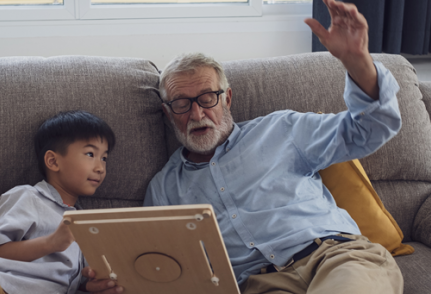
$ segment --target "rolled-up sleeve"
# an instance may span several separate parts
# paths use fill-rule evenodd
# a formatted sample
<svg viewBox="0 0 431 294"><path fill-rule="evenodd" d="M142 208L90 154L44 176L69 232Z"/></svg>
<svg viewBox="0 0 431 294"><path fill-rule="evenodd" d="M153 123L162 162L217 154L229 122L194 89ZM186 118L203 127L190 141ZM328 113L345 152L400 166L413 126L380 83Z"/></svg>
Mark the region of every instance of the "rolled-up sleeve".
<svg viewBox="0 0 431 294"><path fill-rule="evenodd" d="M383 66L381 62L374 62L378 74L379 96L378 100L373 99L363 92L346 72L346 84L344 94L344 99L353 119L359 119L366 114L369 114L377 110L383 114L392 114L393 112L397 115L397 119L393 122L396 124L402 122L398 119L400 116L396 95L400 88L390 71ZM381 111L377 109L382 108Z"/></svg>

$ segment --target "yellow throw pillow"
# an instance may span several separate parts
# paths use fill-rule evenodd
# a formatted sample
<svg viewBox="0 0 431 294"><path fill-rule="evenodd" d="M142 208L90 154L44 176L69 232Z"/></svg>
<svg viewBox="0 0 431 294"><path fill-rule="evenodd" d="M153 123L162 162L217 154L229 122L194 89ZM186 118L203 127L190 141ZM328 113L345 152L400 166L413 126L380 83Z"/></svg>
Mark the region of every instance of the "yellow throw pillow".
<svg viewBox="0 0 431 294"><path fill-rule="evenodd" d="M325 185L332 194L338 206L346 210L357 223L361 231L362 235L366 236L372 242L379 243L385 247L393 256L410 254L414 252L414 248L409 245L402 244L403 234L397 223L386 209L374 189L359 160L354 160L346 162L335 164L319 172Z"/></svg>

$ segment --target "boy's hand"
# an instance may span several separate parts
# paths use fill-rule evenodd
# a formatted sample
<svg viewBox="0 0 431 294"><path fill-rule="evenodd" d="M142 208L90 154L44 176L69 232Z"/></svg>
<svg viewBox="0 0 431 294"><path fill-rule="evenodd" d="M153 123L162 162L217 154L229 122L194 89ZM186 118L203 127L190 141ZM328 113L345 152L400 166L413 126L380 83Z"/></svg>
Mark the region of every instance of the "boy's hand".
<svg viewBox="0 0 431 294"><path fill-rule="evenodd" d="M73 235L70 230L68 226L61 222L55 232L50 235L47 236L47 240L52 252L61 252L67 249L75 240Z"/></svg>
<svg viewBox="0 0 431 294"><path fill-rule="evenodd" d="M86 282L84 290L90 292L94 294L114 294L123 293L123 287L119 286L117 286L115 282L108 279L102 280L100 280L94 279L95 275L95 272L89 267L85 267L82 271L82 275L88 279L87 284Z"/></svg>

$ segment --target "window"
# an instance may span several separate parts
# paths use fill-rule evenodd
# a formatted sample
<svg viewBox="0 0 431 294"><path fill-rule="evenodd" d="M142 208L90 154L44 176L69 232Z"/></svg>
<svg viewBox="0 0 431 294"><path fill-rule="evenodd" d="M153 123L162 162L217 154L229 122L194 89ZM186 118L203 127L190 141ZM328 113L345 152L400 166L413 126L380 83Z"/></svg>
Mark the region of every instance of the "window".
<svg viewBox="0 0 431 294"><path fill-rule="evenodd" d="M274 4L291 3L312 3L313 0L264 0L264 4Z"/></svg>
<svg viewBox="0 0 431 294"><path fill-rule="evenodd" d="M26 20L54 20L75 19L75 6L73 0L0 0L0 20L3 21Z"/></svg>
<svg viewBox="0 0 431 294"><path fill-rule="evenodd" d="M0 5L45 5L62 5L64 1L60 0L0 0Z"/></svg>
<svg viewBox="0 0 431 294"><path fill-rule="evenodd" d="M179 17L184 18L211 17L254 16L258 16L262 15L262 0L213 0L209 2L206 0L0 0L0 20L44 20L67 19L132 19L155 18L175 18Z"/></svg>
<svg viewBox="0 0 431 294"><path fill-rule="evenodd" d="M180 17L185 18L212 17L249 16L258 16L262 15L262 0L219 0L208 2L204 0L189 1L179 0L174 1L170 0L148 0L126 0L128 5L118 4L119 0L75 0L79 5L78 17L81 19L108 19L131 18L171 18Z"/></svg>
<svg viewBox="0 0 431 294"><path fill-rule="evenodd" d="M29 20L67 20L78 19L87 20L104 19L108 20L117 19L151 19L174 18L196 18L219 17L235 17L258 16L262 16L262 0L0 0L0 21ZM263 0L265 4L273 4L307 2L312 2L312 0Z"/></svg>

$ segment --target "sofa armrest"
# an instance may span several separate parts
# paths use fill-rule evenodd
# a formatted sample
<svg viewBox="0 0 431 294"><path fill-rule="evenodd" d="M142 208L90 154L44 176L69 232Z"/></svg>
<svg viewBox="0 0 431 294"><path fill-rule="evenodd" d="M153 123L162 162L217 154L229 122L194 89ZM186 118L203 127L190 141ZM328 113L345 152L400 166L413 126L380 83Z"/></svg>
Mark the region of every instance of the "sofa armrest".
<svg viewBox="0 0 431 294"><path fill-rule="evenodd" d="M422 80L419 85L419 88L423 96L423 101L425 105L428 112L429 113L431 113L431 81L422 82Z"/></svg>
<svg viewBox="0 0 431 294"><path fill-rule="evenodd" d="M430 247L431 247L431 194L425 201L420 208L417 213L413 225L412 236L413 240L418 241Z"/></svg>
<svg viewBox="0 0 431 294"><path fill-rule="evenodd" d="M431 247L431 194L424 202L419 209L417 213L413 224L412 231L412 239L420 242L430 247ZM422 80L419 84L419 88L423 96L423 101L429 114L431 115L431 81L422 82Z"/></svg>

